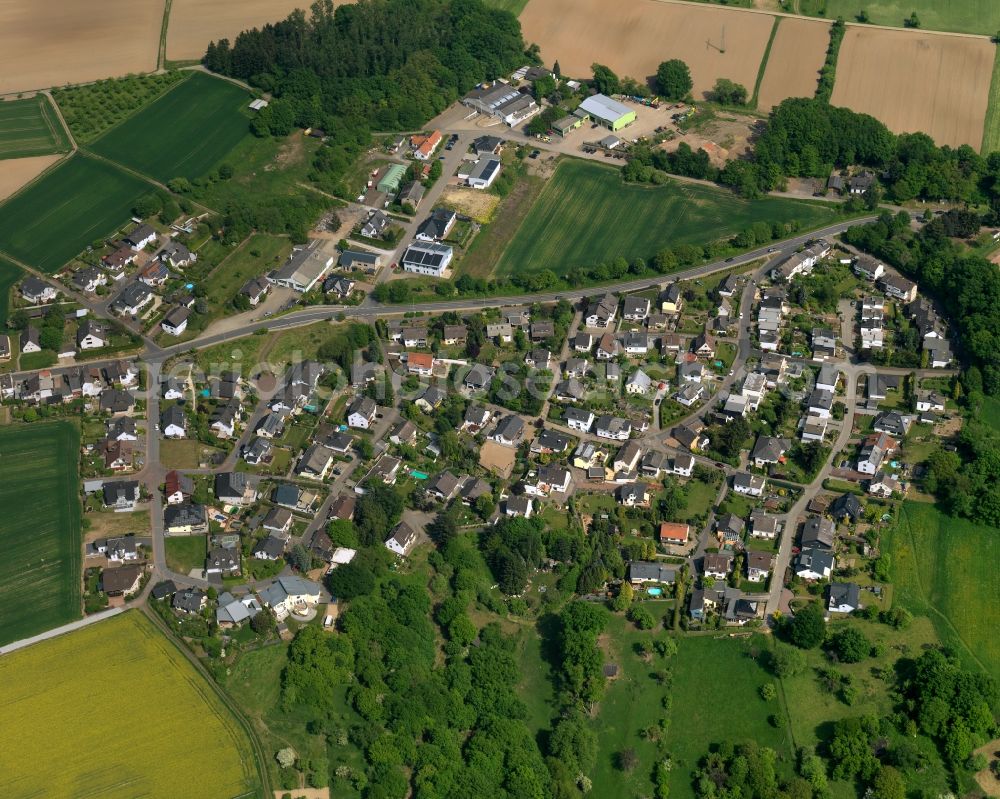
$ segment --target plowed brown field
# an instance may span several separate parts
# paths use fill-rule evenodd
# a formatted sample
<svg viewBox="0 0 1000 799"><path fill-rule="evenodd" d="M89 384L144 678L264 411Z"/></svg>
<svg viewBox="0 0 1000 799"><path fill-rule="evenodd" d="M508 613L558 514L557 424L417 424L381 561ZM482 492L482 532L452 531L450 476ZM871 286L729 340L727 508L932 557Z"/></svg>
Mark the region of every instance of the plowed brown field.
<svg viewBox="0 0 1000 799"><path fill-rule="evenodd" d="M102 0L98 4L79 0L58 0L42 5L32 0L8 0L0 4L0 94L53 87L156 69L164 0Z"/></svg>
<svg viewBox="0 0 1000 799"><path fill-rule="evenodd" d="M308 9L312 0L173 0L169 19L166 54L169 60L201 59L210 41L227 38L232 42L240 32L284 19L291 12L297 9Z"/></svg>
<svg viewBox="0 0 1000 799"><path fill-rule="evenodd" d="M758 96L758 109L765 112L789 97L810 97L815 94L820 70L823 64L829 40L829 23L786 17L781 20L771 48Z"/></svg>
<svg viewBox="0 0 1000 799"><path fill-rule="evenodd" d="M59 154L55 154L4 160L0 169L0 202L10 196L53 164L60 160L63 156Z"/></svg>
<svg viewBox="0 0 1000 799"><path fill-rule="evenodd" d="M621 0L613 4L596 0L531 0L520 17L525 42L539 44L544 62L550 64L558 59L563 75L589 77L594 61L606 65L619 74L643 80L653 75L659 63L670 58L678 58L686 62L691 71L696 99L711 88L717 78L724 77L740 83L752 92L773 23L772 16L710 6L676 5L649 0Z"/></svg>
<svg viewBox="0 0 1000 799"><path fill-rule="evenodd" d="M978 150L981 144L994 61L995 47L987 40L921 32L867 28L851 26L847 31L840 51L832 103L875 116L896 132L926 132L940 145L969 144Z"/></svg>

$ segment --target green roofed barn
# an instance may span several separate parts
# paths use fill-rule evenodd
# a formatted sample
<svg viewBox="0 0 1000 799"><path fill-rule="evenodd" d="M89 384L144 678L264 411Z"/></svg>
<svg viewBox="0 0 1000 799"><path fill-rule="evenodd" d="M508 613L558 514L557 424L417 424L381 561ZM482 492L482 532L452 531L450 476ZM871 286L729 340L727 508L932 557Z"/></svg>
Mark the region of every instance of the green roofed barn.
<svg viewBox="0 0 1000 799"><path fill-rule="evenodd" d="M378 191L388 194L395 194L399 190L402 180L407 172L407 167L401 164L391 164L387 169L386 173L379 181L377 185Z"/></svg>
<svg viewBox="0 0 1000 799"><path fill-rule="evenodd" d="M585 99L579 106L576 113L584 112L592 118L595 122L604 126L613 131L619 130L636 121L636 112L621 103L601 94L597 94Z"/></svg>

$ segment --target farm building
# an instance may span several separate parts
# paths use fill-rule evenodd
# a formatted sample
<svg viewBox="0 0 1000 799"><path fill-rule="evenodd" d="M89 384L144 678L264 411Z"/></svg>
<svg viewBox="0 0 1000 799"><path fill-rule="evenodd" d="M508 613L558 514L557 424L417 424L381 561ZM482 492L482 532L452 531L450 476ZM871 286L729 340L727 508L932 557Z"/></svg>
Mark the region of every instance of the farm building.
<svg viewBox="0 0 1000 799"><path fill-rule="evenodd" d="M314 249L300 249L293 252L288 261L281 267L268 275L268 279L272 284L286 287L301 292L308 292L325 273L333 263L333 258L325 253L321 253Z"/></svg>
<svg viewBox="0 0 1000 799"><path fill-rule="evenodd" d="M597 94L585 99L578 108L576 113L579 115L583 112L590 116L593 121L606 127L612 131L618 131L636 121L636 112L621 103L601 94Z"/></svg>
<svg viewBox="0 0 1000 799"><path fill-rule="evenodd" d="M539 112L540 108L532 97L506 84L497 83L491 86L476 88L464 97L461 103L475 110L501 119L506 124L512 126L525 120Z"/></svg>
<svg viewBox="0 0 1000 799"><path fill-rule="evenodd" d="M565 136L571 131L577 129L583 125L585 119L581 116L573 115L569 115L554 122L552 126L553 130L561 136Z"/></svg>
<svg viewBox="0 0 1000 799"><path fill-rule="evenodd" d="M488 156L479 159L470 165L463 166L458 173L458 177L465 180L471 188L484 189L489 187L500 173L501 167L501 159L497 156Z"/></svg>
<svg viewBox="0 0 1000 799"><path fill-rule="evenodd" d="M408 168L402 164L391 164L377 184L378 191L388 194L395 194L399 189Z"/></svg>
<svg viewBox="0 0 1000 799"><path fill-rule="evenodd" d="M403 256L402 263L405 271L437 277L441 277L451 261L453 254L452 247L436 243L422 243L416 242L408 247Z"/></svg>

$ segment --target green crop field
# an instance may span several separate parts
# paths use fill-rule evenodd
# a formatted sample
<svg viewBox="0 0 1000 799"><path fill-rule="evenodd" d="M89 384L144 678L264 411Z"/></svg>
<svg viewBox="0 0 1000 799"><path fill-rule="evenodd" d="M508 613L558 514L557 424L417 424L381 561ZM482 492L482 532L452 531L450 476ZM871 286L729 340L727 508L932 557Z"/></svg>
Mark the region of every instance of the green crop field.
<svg viewBox="0 0 1000 799"><path fill-rule="evenodd" d="M22 639L81 617L81 508L78 496L79 433L71 423L59 422L0 428L0 544L4 556L0 562L0 644Z"/></svg>
<svg viewBox="0 0 1000 799"><path fill-rule="evenodd" d="M830 207L806 202L775 198L747 201L721 189L672 181L658 188L624 184L617 169L572 158L559 164L556 172L502 254L494 272L499 276L550 269L559 276L577 267L588 267L620 256L630 261L640 257L649 259L665 246L700 244L733 234L758 221L779 222L799 221L804 230L833 222L837 213Z"/></svg>
<svg viewBox="0 0 1000 799"><path fill-rule="evenodd" d="M1000 28L1000 4L993 0L871 0L867 3L856 0L803 0L800 6L802 13L826 17L832 20L841 17L850 22L855 21L862 8L867 14L871 24L903 27L906 19L915 11L922 29L992 35Z"/></svg>
<svg viewBox="0 0 1000 799"><path fill-rule="evenodd" d="M178 83L154 101L96 140L90 148L96 153L163 182L179 177L194 179L207 173L225 157L248 133L249 118L241 111L250 99L249 93L232 83L200 73L194 73L187 79Z"/></svg>
<svg viewBox="0 0 1000 799"><path fill-rule="evenodd" d="M9 305L12 288L24 274L23 270L8 260L0 257L0 330L5 329L7 324L7 317L9 310Z"/></svg>
<svg viewBox="0 0 1000 799"><path fill-rule="evenodd" d="M129 218L134 201L152 189L151 185L113 166L78 153L62 163L39 180L0 206L0 251L48 273L53 273L93 242L110 234Z"/></svg>
<svg viewBox="0 0 1000 799"><path fill-rule="evenodd" d="M517 17L527 4L528 0L486 0L486 6L500 10L508 11Z"/></svg>
<svg viewBox="0 0 1000 799"><path fill-rule="evenodd" d="M261 795L258 768L248 736L224 705L218 693L195 670L178 648L138 611L131 611L85 628L4 656L0 663L0 735L5 764L0 773L0 794L6 797L80 797L168 799L226 799Z"/></svg>
<svg viewBox="0 0 1000 799"><path fill-rule="evenodd" d="M0 102L0 159L7 159L43 155L68 151L70 147L68 138L47 96L40 94L27 99Z"/></svg>
<svg viewBox="0 0 1000 799"><path fill-rule="evenodd" d="M942 641L955 647L970 664L976 664L1000 679L1000 642L995 634L1000 627L1000 585L996 578L997 565L1000 561L1000 537L997 530L945 515L932 504L908 501L903 504L899 521L891 537L890 549L896 600L915 613L928 616L934 624Z"/></svg>

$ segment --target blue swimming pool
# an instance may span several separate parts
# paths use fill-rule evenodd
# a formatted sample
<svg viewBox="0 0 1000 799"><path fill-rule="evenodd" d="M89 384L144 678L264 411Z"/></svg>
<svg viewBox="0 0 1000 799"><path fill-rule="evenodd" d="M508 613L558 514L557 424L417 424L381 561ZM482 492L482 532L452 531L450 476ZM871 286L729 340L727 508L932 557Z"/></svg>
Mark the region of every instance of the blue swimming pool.
<svg viewBox="0 0 1000 799"><path fill-rule="evenodd" d="M652 596L659 596L663 593L663 589L658 587L651 587L647 589L647 593Z"/></svg>
<svg viewBox="0 0 1000 799"><path fill-rule="evenodd" d="M429 475L423 472L414 470L410 472L411 476L418 480L424 480L428 479Z"/></svg>

